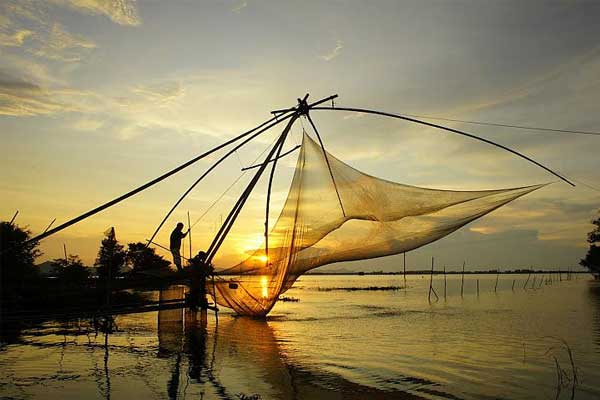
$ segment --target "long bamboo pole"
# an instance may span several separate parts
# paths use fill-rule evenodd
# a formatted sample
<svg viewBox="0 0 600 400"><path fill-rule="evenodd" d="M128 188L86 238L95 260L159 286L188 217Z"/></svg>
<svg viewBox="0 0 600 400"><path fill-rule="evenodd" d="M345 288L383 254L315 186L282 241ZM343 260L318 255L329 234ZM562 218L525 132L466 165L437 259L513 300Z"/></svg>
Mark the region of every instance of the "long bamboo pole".
<svg viewBox="0 0 600 400"><path fill-rule="evenodd" d="M226 159L236 152L240 148L264 132L284 121L292 116L292 114L284 117L279 120L260 129L230 150L209 167L199 178L195 180L173 205L163 218L150 238L152 242L162 227L170 216L179 205L196 186L218 166Z"/></svg>
<svg viewBox="0 0 600 400"><path fill-rule="evenodd" d="M72 219L48 231L36 236L24 243L39 241L49 236L75 224L112 206L117 204L154 185L162 181L188 167L215 152L247 136L278 119L277 117L273 117L254 128L239 135L207 151L150 181L122 195L99 206Z"/></svg>
<svg viewBox="0 0 600 400"><path fill-rule="evenodd" d="M366 113L390 117L399 119L423 125L451 132L471 138L491 145L500 148L518 156L538 166L572 186L575 187L576 185L566 178L549 168L529 157L519 152L508 147L484 138L466 132L440 125L396 114L379 111L360 108L344 107L313 107L312 110L327 110L346 111Z"/></svg>
<svg viewBox="0 0 600 400"><path fill-rule="evenodd" d="M232 209L213 240L207 252L207 262L210 263L214 257L232 226L246 201L265 169L269 161L273 156L279 147L282 146L293 124L298 117L298 113L295 112L291 117L291 118L278 140L265 159L265 160L248 185Z"/></svg>

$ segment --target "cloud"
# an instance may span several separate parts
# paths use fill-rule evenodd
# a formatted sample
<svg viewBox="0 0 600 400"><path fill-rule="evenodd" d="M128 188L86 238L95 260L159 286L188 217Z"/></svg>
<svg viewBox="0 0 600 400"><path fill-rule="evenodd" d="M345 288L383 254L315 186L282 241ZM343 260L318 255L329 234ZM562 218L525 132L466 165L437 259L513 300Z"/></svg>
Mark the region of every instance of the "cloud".
<svg viewBox="0 0 600 400"><path fill-rule="evenodd" d="M248 4L246 0L242 0L234 7L232 9L233 12L240 13L240 11L248 6Z"/></svg>
<svg viewBox="0 0 600 400"><path fill-rule="evenodd" d="M185 92L181 82L169 81L151 85L139 85L133 88L132 92L136 94L145 101L149 101L155 104L165 105L183 96Z"/></svg>
<svg viewBox="0 0 600 400"><path fill-rule="evenodd" d="M138 26L142 22L140 18L137 5L135 0L50 0L56 4L67 6L79 12L94 15L103 15L109 18L115 23L126 26Z"/></svg>
<svg viewBox="0 0 600 400"><path fill-rule="evenodd" d="M4 71L0 70L0 115L19 116L24 116L47 115L61 112L78 111L79 109L77 98L89 95L89 93L71 89L46 89L35 83L24 79L16 77Z"/></svg>
<svg viewBox="0 0 600 400"><path fill-rule="evenodd" d="M95 43L79 35L72 34L66 31L62 25L54 23L48 32L44 34L44 38L40 38L39 47L30 49L29 52L39 57L68 62L75 62L79 61L91 51L97 47Z"/></svg>
<svg viewBox="0 0 600 400"><path fill-rule="evenodd" d="M343 41L338 39L336 42L336 46L328 53L324 55L319 56L321 59L328 62L332 60L338 56L341 52L341 51L344 47L344 45Z"/></svg>

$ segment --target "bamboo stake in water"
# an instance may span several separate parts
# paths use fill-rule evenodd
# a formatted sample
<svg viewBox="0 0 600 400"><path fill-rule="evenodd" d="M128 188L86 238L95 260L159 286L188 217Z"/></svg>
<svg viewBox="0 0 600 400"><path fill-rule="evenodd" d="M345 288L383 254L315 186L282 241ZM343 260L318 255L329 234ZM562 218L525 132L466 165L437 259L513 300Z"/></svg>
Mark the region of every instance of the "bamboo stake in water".
<svg viewBox="0 0 600 400"><path fill-rule="evenodd" d="M531 275L531 274L530 272L527 278L527 279L524 284L523 289L526 289L528 283Z"/></svg>
<svg viewBox="0 0 600 400"><path fill-rule="evenodd" d="M511 290L514 292L515 283L515 279L513 279L512 286Z"/></svg>
<svg viewBox="0 0 600 400"><path fill-rule="evenodd" d="M497 292L497 289L499 277L499 268L497 271L496 279L495 283L494 292Z"/></svg>
<svg viewBox="0 0 600 400"><path fill-rule="evenodd" d="M480 292L479 289L479 277L477 280L477 296L479 297Z"/></svg>
<svg viewBox="0 0 600 400"><path fill-rule="evenodd" d="M534 279L531 286L531 289L535 289L536 279L538 277L534 276Z"/></svg>
<svg viewBox="0 0 600 400"><path fill-rule="evenodd" d="M444 275L444 299L446 302L447 296L447 283L446 270L446 266L444 266L444 271L443 269Z"/></svg>
<svg viewBox="0 0 600 400"><path fill-rule="evenodd" d="M466 262L464 260L463 262L462 272L461 281L461 298L463 297L464 289L464 278L465 266Z"/></svg>
<svg viewBox="0 0 600 400"><path fill-rule="evenodd" d="M65 262L68 262L67 252L66 248L66 244L63 243L64 256Z"/></svg>
<svg viewBox="0 0 600 400"><path fill-rule="evenodd" d="M404 287L406 290L406 254L404 251L403 256L403 262L404 280Z"/></svg>
<svg viewBox="0 0 600 400"><path fill-rule="evenodd" d="M433 274L434 270L434 257L432 257L432 265L430 275L430 284L428 298L429 303L431 303L431 295L432 291L433 293L436 297L436 301L439 300L439 297L436 292L432 285Z"/></svg>
<svg viewBox="0 0 600 400"><path fill-rule="evenodd" d="M431 266L430 278L430 282L428 296L428 302L431 303L431 299L432 283L433 276L434 262L434 257L432 257Z"/></svg>

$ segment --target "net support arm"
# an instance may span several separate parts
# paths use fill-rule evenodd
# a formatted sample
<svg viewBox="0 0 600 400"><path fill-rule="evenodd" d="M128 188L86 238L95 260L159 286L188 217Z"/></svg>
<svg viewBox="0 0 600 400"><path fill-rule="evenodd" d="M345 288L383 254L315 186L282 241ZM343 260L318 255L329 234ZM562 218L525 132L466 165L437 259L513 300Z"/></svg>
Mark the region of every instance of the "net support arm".
<svg viewBox="0 0 600 400"><path fill-rule="evenodd" d="M575 184L563 176L542 164L527 156L519 152L508 147L492 141L466 132L440 125L396 114L379 111L360 108L346 107L320 107L311 107L311 110L325 110L344 111L355 112L378 115L399 119L427 126L451 132L477 140L505 150L538 166L575 188Z"/></svg>
<svg viewBox="0 0 600 400"><path fill-rule="evenodd" d="M344 208L339 192L333 173L327 153L325 149L324 144L318 131L312 119L307 112L306 116L312 127L317 137L323 152L324 157L326 162L333 185L335 189L338 200L344 217L346 217L345 209Z"/></svg>
<svg viewBox="0 0 600 400"><path fill-rule="evenodd" d="M248 137L229 151L218 160L195 181L190 186L180 197L174 204L166 214L155 230L147 243L147 247L152 242L162 227L173 212L192 190L209 174L226 159L243 146L261 134L282 122L290 118L294 114L290 114L273 122L260 129Z"/></svg>
<svg viewBox="0 0 600 400"><path fill-rule="evenodd" d="M278 117L274 117L262 123L256 127L237 136L207 151L150 181L122 195L99 206L45 232L30 239L24 243L28 243L41 240L100 212L125 200L151 187L175 174L217 151L247 136L278 119Z"/></svg>
<svg viewBox="0 0 600 400"><path fill-rule="evenodd" d="M280 137L265 159L258 170L241 195L217 233L207 251L207 255L206 262L210 263L223 242L253 189L266 168L269 162L273 157L278 148L283 144L288 133L298 116L297 112L294 112Z"/></svg>

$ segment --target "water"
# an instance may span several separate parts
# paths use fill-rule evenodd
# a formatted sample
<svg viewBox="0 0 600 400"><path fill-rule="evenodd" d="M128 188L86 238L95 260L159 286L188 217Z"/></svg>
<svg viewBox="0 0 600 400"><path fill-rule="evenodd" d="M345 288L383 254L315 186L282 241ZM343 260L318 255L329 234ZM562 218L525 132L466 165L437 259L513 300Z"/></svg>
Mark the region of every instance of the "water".
<svg viewBox="0 0 600 400"><path fill-rule="evenodd" d="M279 302L266 321L235 317L223 309L217 325L211 313L205 318L178 310L116 317L117 331L109 335L95 332L88 321L50 322L23 330L14 342L2 346L0 352L0 396L11 398L79 399L84 398L232 398L283 399L287 398L512 399L600 399L600 284L586 277L539 286L539 275L533 290L531 277L527 290L522 289L527 276L501 275L495 292L495 275L466 275L463 298L460 294L461 275L448 275L446 295L442 276L434 276L434 286L441 299L428 303L429 276L408 276L408 290L370 291L328 290L337 288L404 285L402 276L303 276L286 295L300 302ZM178 297L182 289L175 287L162 296ZM569 351L572 355L578 382L573 393L573 368Z"/></svg>

